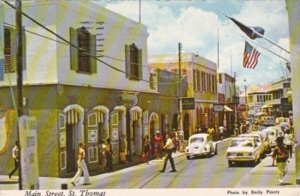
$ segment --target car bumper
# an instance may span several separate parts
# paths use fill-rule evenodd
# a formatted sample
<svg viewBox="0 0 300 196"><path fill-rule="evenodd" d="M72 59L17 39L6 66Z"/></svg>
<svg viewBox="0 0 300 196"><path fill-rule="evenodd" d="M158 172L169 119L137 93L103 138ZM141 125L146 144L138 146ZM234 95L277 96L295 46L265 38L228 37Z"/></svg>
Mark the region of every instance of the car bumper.
<svg viewBox="0 0 300 196"><path fill-rule="evenodd" d="M226 158L230 161L255 161L255 157L251 156L229 156Z"/></svg>
<svg viewBox="0 0 300 196"><path fill-rule="evenodd" d="M210 152L208 151L203 150L201 151L195 151L195 150L191 152L186 152L186 156L192 157L199 156L204 156L209 155Z"/></svg>

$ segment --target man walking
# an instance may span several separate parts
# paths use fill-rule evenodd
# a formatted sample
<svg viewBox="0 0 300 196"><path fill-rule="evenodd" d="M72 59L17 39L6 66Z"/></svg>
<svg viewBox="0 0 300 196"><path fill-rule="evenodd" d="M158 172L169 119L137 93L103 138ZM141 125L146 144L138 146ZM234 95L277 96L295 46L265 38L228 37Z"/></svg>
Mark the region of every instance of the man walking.
<svg viewBox="0 0 300 196"><path fill-rule="evenodd" d="M174 145L169 133L166 136L167 140L165 146L164 144L163 149L165 149L167 153L166 158L165 156L164 162L163 169L159 171L162 173L165 171L167 164L167 163L169 159L172 169L170 172L177 172L175 168L174 161L172 155L173 150L174 146Z"/></svg>
<svg viewBox="0 0 300 196"><path fill-rule="evenodd" d="M14 169L9 173L9 177L11 180L11 176L18 170L19 160L19 142L17 141L16 140L14 148L12 150L12 157L14 160Z"/></svg>
<svg viewBox="0 0 300 196"><path fill-rule="evenodd" d="M286 147L283 142L284 137L279 137L276 139L277 145L274 150L272 155L273 159L276 159L278 171L278 181L279 185L283 186L284 184L283 179L287 172L287 163L286 163L288 159L288 151Z"/></svg>
<svg viewBox="0 0 300 196"><path fill-rule="evenodd" d="M85 161L85 152L84 147L86 146L82 143L80 143L79 146L78 160L77 162L78 168L77 172L73 178L72 177L71 184L75 187L78 182L80 177L81 177L83 171L84 177L84 184L82 185L89 185L90 183L89 178L89 174Z"/></svg>

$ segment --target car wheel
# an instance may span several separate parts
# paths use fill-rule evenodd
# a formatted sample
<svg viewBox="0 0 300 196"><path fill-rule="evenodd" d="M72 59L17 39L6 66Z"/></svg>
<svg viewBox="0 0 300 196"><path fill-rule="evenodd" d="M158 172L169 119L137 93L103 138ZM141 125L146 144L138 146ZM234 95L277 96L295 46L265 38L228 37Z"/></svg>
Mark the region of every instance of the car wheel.
<svg viewBox="0 0 300 196"><path fill-rule="evenodd" d="M187 160L190 160L190 156L186 156Z"/></svg>

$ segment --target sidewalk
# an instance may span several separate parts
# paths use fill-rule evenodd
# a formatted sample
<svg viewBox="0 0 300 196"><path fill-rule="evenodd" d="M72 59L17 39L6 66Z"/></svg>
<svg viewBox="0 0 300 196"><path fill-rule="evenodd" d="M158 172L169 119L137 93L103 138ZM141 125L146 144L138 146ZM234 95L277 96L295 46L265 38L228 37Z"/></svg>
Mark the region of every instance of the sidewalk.
<svg viewBox="0 0 300 196"><path fill-rule="evenodd" d="M296 182L295 159L295 156L292 157L287 164L288 170L287 174L284 178L284 186L282 186L278 185L277 177L278 175L278 170L276 165L272 167L272 161L273 163L272 157L269 155L260 162L257 166L253 168L249 174L241 180L241 183L237 186L240 187L259 187L263 188L270 187L291 188L300 188L300 185L297 185Z"/></svg>
<svg viewBox="0 0 300 196"><path fill-rule="evenodd" d="M90 180L93 181L97 181L105 178L109 176L115 175L121 173L125 173L133 170L137 167L145 165L146 163L142 161L138 158L137 158L131 162L127 162L126 164L118 164L114 165L114 171L112 172L101 173L94 175L90 175ZM70 183L71 177L67 178L51 177L39 177L40 190L58 190L62 189L62 184L67 184L68 188L72 188L72 185ZM11 179L9 179L8 175L0 175L0 190L18 190L19 185L18 182L18 176L14 176L13 175ZM164 160L160 159L154 159L149 161L150 165L152 162L153 164L162 162ZM177 157L185 155L185 153L181 152L176 152L173 156L174 158ZM83 186L79 185L79 186L75 188L85 188L85 186Z"/></svg>

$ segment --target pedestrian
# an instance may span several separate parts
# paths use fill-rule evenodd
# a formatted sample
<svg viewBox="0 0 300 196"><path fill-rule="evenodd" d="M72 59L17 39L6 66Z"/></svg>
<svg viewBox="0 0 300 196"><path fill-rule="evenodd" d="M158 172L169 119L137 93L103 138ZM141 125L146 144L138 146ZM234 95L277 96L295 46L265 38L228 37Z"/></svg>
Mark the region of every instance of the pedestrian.
<svg viewBox="0 0 300 196"><path fill-rule="evenodd" d="M239 134L239 129L237 124L235 122L235 126L234 131L235 136L238 136Z"/></svg>
<svg viewBox="0 0 300 196"><path fill-rule="evenodd" d="M149 156L151 148L149 137L150 136L146 135L143 140L143 152L142 156L143 158L147 163L148 165L149 163Z"/></svg>
<svg viewBox="0 0 300 196"><path fill-rule="evenodd" d="M224 134L224 130L225 128L221 125L219 128L219 134L220 140L223 140Z"/></svg>
<svg viewBox="0 0 300 196"><path fill-rule="evenodd" d="M77 164L78 169L76 174L75 175L71 180L71 184L74 186L76 186L83 172L84 176L84 181L83 185L89 185L90 183L89 177L89 173L85 162L85 144L81 143L79 143L79 150Z"/></svg>
<svg viewBox="0 0 300 196"><path fill-rule="evenodd" d="M162 173L165 171L167 165L168 159L171 165L172 169L170 172L177 172L175 168L174 161L172 155L173 150L174 146L173 142L171 138L170 134L169 132L166 136L167 140L165 146L164 144L163 149L165 149L167 153L167 154L164 159L164 162L163 169L159 171Z"/></svg>
<svg viewBox="0 0 300 196"><path fill-rule="evenodd" d="M11 180L11 176L18 170L19 164L19 141L17 141L16 140L15 145L12 150L12 157L14 161L14 169L9 173L9 177Z"/></svg>
<svg viewBox="0 0 300 196"><path fill-rule="evenodd" d="M160 131L157 130L155 135L154 138L154 157L158 159L158 158L161 159L162 157L162 149L163 139L161 134Z"/></svg>
<svg viewBox="0 0 300 196"><path fill-rule="evenodd" d="M283 137L279 137L276 139L277 145L274 149L272 156L275 160L276 159L278 171L278 181L279 185L284 185L283 179L287 172L287 167L286 163L288 159L288 151L286 147L283 142Z"/></svg>
<svg viewBox="0 0 300 196"><path fill-rule="evenodd" d="M289 158L292 158L292 154L294 142L294 138L289 129L287 129L285 134L284 135L284 143L286 146L289 152Z"/></svg>
<svg viewBox="0 0 300 196"><path fill-rule="evenodd" d="M105 143L105 140L102 139L100 142L99 149L99 153L100 167L100 171L103 172L105 171L107 163L106 155L107 147Z"/></svg>
<svg viewBox="0 0 300 196"><path fill-rule="evenodd" d="M106 155L107 163L107 167L109 171L113 171L113 152L110 138L107 138L106 143L107 141L106 148L107 146Z"/></svg>
<svg viewBox="0 0 300 196"><path fill-rule="evenodd" d="M122 134L120 142L120 163L122 164L126 163L126 158L127 146L127 142L125 136L125 134Z"/></svg>
<svg viewBox="0 0 300 196"><path fill-rule="evenodd" d="M195 134L201 133L202 130L201 129L199 126L196 126L196 129Z"/></svg>

